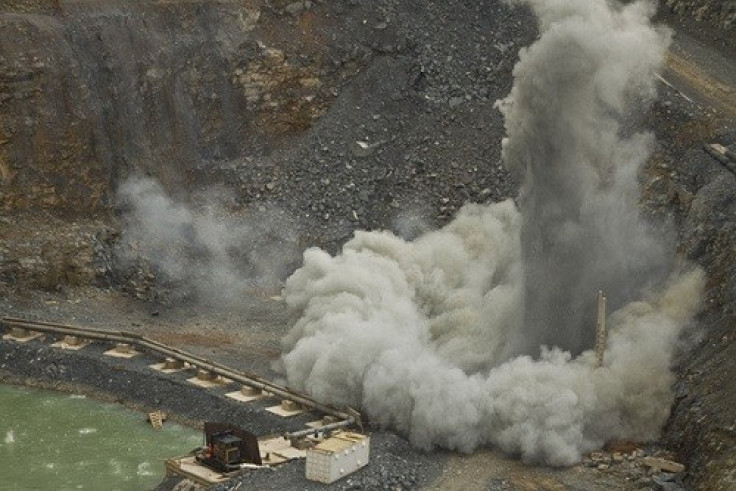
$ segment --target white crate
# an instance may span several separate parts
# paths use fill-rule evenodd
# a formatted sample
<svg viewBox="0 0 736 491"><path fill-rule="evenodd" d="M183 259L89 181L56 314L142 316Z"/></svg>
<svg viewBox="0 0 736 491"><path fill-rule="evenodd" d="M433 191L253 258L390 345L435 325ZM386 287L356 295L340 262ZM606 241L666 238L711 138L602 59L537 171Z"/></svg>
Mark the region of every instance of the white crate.
<svg viewBox="0 0 736 491"><path fill-rule="evenodd" d="M306 461L306 479L329 484L345 476L350 474L367 465L369 461L369 448L370 438L366 435L349 432L339 432L307 450Z"/></svg>

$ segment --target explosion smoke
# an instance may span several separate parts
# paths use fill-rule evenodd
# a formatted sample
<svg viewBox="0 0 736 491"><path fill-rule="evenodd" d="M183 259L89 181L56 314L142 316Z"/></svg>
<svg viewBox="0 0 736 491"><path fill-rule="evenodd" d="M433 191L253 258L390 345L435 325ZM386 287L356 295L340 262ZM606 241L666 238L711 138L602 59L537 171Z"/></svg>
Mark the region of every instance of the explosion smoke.
<svg viewBox="0 0 736 491"><path fill-rule="evenodd" d="M416 447L427 449L437 445L466 452L488 443L530 461L569 465L610 438L654 439L667 418L672 399L670 361L679 333L699 308L704 276L698 271L675 274L663 282L667 251L649 232L637 214L637 171L648 155L651 137L644 135L623 135L622 123L635 105L650 101L654 94L652 79L668 44L668 33L650 27L653 5L642 1L624 7L607 0L515 0L509 3L529 5L539 20L540 38L519 56L511 96L498 104L506 119L508 137L502 145L505 164L523 178L519 209L510 201L487 206L466 205L450 225L409 242L386 232L358 232L335 258L317 248L305 251L303 267L288 279L283 295L296 320L285 340L281 362L291 385L329 403L359 405L374 422L405 432ZM595 320L585 312L602 288L617 306L643 295L645 300L631 302L609 316L610 336L603 367L596 369L594 353L581 349L591 346Z"/></svg>
<svg viewBox="0 0 736 491"><path fill-rule="evenodd" d="M545 343L578 352L591 345L593 318L591 292L603 289L614 307L637 296L643 288L663 279L672 255L641 221L637 209L638 189L637 172L650 153L651 136L647 134L622 135L622 120L655 95L654 76L669 43L669 33L651 28L647 19L654 13L653 5L642 1L623 9L613 8L603 1L573 0L529 0L539 22L542 38L520 54L520 60L514 70L514 85L509 97L498 104L505 117L507 137L503 142L503 159L509 169L523 176L519 208L524 218L521 234L526 281L525 350L532 350Z"/></svg>
<svg viewBox="0 0 736 491"><path fill-rule="evenodd" d="M134 177L124 182L118 190L120 204L127 207L126 226L118 256L126 263L141 258L153 264L162 279L193 289L189 293L209 302L224 305L237 305L243 295L254 290L276 291L288 274L290 263L299 254L296 234L288 232L294 227L284 226L285 218L276 210L266 209L243 216L228 211L221 197L214 198L214 192L204 199L205 205L198 207L173 200L158 182L149 178Z"/></svg>

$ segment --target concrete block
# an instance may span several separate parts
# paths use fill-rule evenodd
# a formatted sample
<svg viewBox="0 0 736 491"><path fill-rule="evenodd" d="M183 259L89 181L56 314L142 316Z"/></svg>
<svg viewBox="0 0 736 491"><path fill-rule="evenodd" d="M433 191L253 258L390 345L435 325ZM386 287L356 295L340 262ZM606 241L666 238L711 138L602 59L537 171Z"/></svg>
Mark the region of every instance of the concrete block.
<svg viewBox="0 0 736 491"><path fill-rule="evenodd" d="M360 469L369 463L370 439L367 435L349 432L338 432L333 436L307 450L306 463L306 478L310 480L330 484Z"/></svg>
<svg viewBox="0 0 736 491"><path fill-rule="evenodd" d="M662 458L656 457L643 457L642 462L645 466L662 471L673 473L678 473L683 472L685 468L684 465L673 461Z"/></svg>
<svg viewBox="0 0 736 491"><path fill-rule="evenodd" d="M282 417L291 417L300 414L304 413L305 411L300 405L292 401L288 400L283 400L281 404L276 406L267 407L265 410Z"/></svg>
<svg viewBox="0 0 736 491"><path fill-rule="evenodd" d="M150 365L150 368L165 373L173 373L182 371L191 368L187 363L183 362L173 364L168 362L170 359L167 358L164 362L162 362ZM180 366L179 368L170 368Z"/></svg>
<svg viewBox="0 0 736 491"><path fill-rule="evenodd" d="M209 371L200 369L195 377L187 379L187 381L197 386L204 388L209 388L222 387L232 383L232 381L226 378L217 376L217 375Z"/></svg>
<svg viewBox="0 0 736 491"><path fill-rule="evenodd" d="M51 345L52 347L56 347L67 350L78 350L88 345L89 342L75 336L67 335L60 341L56 342Z"/></svg>
<svg viewBox="0 0 736 491"><path fill-rule="evenodd" d="M104 352L104 355L113 357L122 358L131 358L136 356L140 353L134 349L130 344L126 343L117 343L114 349Z"/></svg>
<svg viewBox="0 0 736 491"><path fill-rule="evenodd" d="M266 392L259 389L247 386L243 386L240 391L231 392L226 394L226 396L235 400L246 403L263 399L274 396L270 393Z"/></svg>
<svg viewBox="0 0 736 491"><path fill-rule="evenodd" d="M8 334L3 335L3 339L8 340L24 343L32 340L41 338L44 334L20 328L15 327L10 330Z"/></svg>
<svg viewBox="0 0 736 491"><path fill-rule="evenodd" d="M185 365L184 361L172 358L166 358L163 364L163 370L179 370L184 369Z"/></svg>

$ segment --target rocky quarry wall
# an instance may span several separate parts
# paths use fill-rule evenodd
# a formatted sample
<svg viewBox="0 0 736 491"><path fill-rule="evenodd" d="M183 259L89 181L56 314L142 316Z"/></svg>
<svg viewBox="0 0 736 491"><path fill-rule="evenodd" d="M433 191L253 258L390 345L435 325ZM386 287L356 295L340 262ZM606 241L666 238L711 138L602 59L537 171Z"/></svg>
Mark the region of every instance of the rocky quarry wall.
<svg viewBox="0 0 736 491"><path fill-rule="evenodd" d="M326 59L318 39L309 39L308 25L298 32L305 38L296 43L289 59L277 46L277 28L257 38L252 34L262 14L257 2L216 2L209 6L201 2L51 2L27 13L4 12L0 18L0 174L3 184L0 206L7 212L44 209L73 213L102 211L112 203L111 191L120 176L133 171L154 174L166 184L181 184L207 162L226 160L276 143L279 136L308 127L322 112L333 95L324 89L324 78L339 76L340 71Z"/></svg>
<svg viewBox="0 0 736 491"><path fill-rule="evenodd" d="M691 18L711 28L719 29L733 33L736 29L736 1L732 0L664 0L663 4L679 16L685 18Z"/></svg>
<svg viewBox="0 0 736 491"><path fill-rule="evenodd" d="M303 245L339 246L357 228L389 227L407 208L424 218L406 229L449 219L463 203L513 195L513 185L499 164L500 140L486 135L501 132L501 117L492 104L508 91L516 43L534 36L533 20L494 1L424 7L413 2L401 6L393 2L298 2L247 0L177 2L159 1L13 1L0 7L0 206L10 224L33 221L36 239L29 241L22 228L3 227L1 261L14 271L29 254L38 260L24 262L25 273L6 275L5 286L62 285L44 277L56 259L43 251L63 249L62 257L81 258L63 237L54 238L70 221L91 230L83 240L95 260L85 268L96 280L109 281L109 261L93 243L109 244L116 234L117 184L132 174L154 177L175 201L218 198L231 213L246 214L276 208ZM86 222L96 217L113 229ZM208 190L211 183L221 187L217 193Z"/></svg>
<svg viewBox="0 0 736 491"><path fill-rule="evenodd" d="M306 2L243 0L213 1L113 0L11 0L0 7L0 293L31 288L53 289L118 281L112 252L121 228L117 217L116 186L133 173L155 177L174 198L193 199L210 184L222 183L230 211L247 215L262 205L275 206L292 220L300 248L315 244L337 247L358 228L385 228L399 223L415 232L448 220L465 201L482 202L515 195L515 185L499 164L503 123L493 104L508 93L517 50L535 37L535 21L492 0L472 2L376 1L343 0ZM688 140L664 128L661 135L679 143L661 156L662 172L650 186L665 215L674 215L681 229L681 254L704 266L709 274L709 309L694 348L680 361L676 408L667 436L706 488L725 489L733 481L733 428L735 345L730 324L736 311L736 261L732 245L736 239L734 176L703 153L699 146L706 138L736 147L733 133L707 134ZM667 0L662 2L671 12L727 33L735 33L736 0ZM655 126L674 117L696 127L705 123L692 112L661 104L655 107ZM155 280L142 271L132 291L146 299ZM400 222L402 209L412 209L427 222Z"/></svg>
<svg viewBox="0 0 736 491"><path fill-rule="evenodd" d="M258 200L269 190L273 167L257 162L283 145L284 139L304 132L327 110L343 80L354 74L360 58L372 50L361 45L344 46L337 34L329 44L322 37L320 18L282 2L242 1L210 2L108 1L11 1L0 6L0 207L5 225L0 233L1 285L53 289L109 279L111 267L101 245L110 245L110 232L103 222L114 224L115 192L120 181L131 174L152 176L177 197L205 183L227 181L227 187L238 189L240 204ZM54 272L62 268L74 272L61 275ZM237 166L248 168L235 178Z"/></svg>

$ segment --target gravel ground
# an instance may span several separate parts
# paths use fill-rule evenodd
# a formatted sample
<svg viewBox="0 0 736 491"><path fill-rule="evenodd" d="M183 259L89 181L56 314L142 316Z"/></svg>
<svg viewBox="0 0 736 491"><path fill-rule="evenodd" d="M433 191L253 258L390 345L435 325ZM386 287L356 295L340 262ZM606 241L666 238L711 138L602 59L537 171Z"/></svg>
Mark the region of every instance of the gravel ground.
<svg viewBox="0 0 736 491"><path fill-rule="evenodd" d="M417 452L400 436L368 425L365 429L371 438L371 463L363 469L329 486L305 480L305 461L295 461L279 466L273 471L253 472L214 488L220 490L243 489L332 489L386 489L397 490L420 489L471 489L496 490L519 489L584 489L588 490L663 489L658 483L662 481L673 485L666 489L680 489L682 476L668 473L651 473L637 459L615 464L609 455L600 461L588 461L572 468L558 469L530 466L492 451L482 451L471 457L445 451ZM262 436L303 429L305 423L320 417L311 413L287 419L278 418L263 410L268 403L240 404L226 397L224 393L237 387L202 390L185 381L194 374L189 371L166 376L148 367L160 359L145 354L129 359L112 358L102 354L112 345L96 343L75 352L49 347L53 337L49 335L46 340L36 340L25 343L0 340L0 382L25 384L87 395L106 401L117 402L143 412L162 410L181 423L198 427L205 421L227 421ZM167 478L156 488L162 491L182 488L182 479ZM71 317L71 312L78 312L79 304L61 302L60 317ZM650 445L641 449L642 455L662 455L671 458L660 446ZM203 354L223 363L229 354L220 347ZM120 310L116 321L130 323L135 316ZM119 324L107 326L111 330L119 330ZM89 317L96 317L94 311L86 310ZM188 331L178 332L185 339ZM110 310L106 309L100 312L107 316Z"/></svg>
<svg viewBox="0 0 736 491"><path fill-rule="evenodd" d="M131 404L143 411L161 410L191 425L197 425L203 421L226 421L246 428L258 435L280 434L284 432L305 429L304 423L320 417L307 413L286 419L273 415L263 409L267 406L280 402L273 399L258 401L252 404L239 404L225 397L225 393L240 389L234 384L219 388L203 390L185 381L195 375L191 370L166 375L151 369L149 365L163 361L147 355L140 355L128 360L101 355L113 346L95 342L72 355L61 350L49 347L47 343L32 341L25 343L3 341L0 345L0 377L5 381L27 381L49 387L94 394L107 400Z"/></svg>
<svg viewBox="0 0 736 491"><path fill-rule="evenodd" d="M524 10L512 10L497 0L432 2L387 0L314 2L306 9L317 26L312 30L296 18L297 2L268 1L252 31L234 33L228 2L195 26L197 42L210 39L210 28L243 45L223 44L222 53L199 49L170 26L197 18L195 1L181 11L144 2L151 31L161 36L163 55L146 54L140 66L131 66L105 43L128 38L141 42L136 16L116 14L120 1L99 2L106 14L72 9L47 24L49 32L59 27L76 49L100 49L83 57L85 74L64 74L68 85L112 86L119 95L112 103L105 92L91 94L79 114L86 115L70 134L99 120L101 127L77 139L84 143L104 135L103 142L77 155L72 141L65 151L74 178L96 177L92 188L109 206L118 180L137 168L169 185L185 180L189 190L176 196L194 200L214 183L226 185L233 209L246 215L260 209L276 209L281 227L294 229L299 247L284 249L285 262L296 265L302 248L316 244L334 252L357 229L391 228L407 238L448 221L462 203L495 201L515 194L517 185L500 165L501 116L492 104L508 93L518 49L535 39L535 23ZM121 225L112 206L94 211L95 220L86 220L89 210L52 193L56 174L47 174L40 161L56 162L56 153L29 144L16 154L38 151L36 169L20 167L22 187L0 189L6 202L0 238L0 314L137 332L273 379L278 375L269 368L280 352L279 340L289 327L284 303L264 296L249 296L227 309L176 300L144 270L127 276L117 270L112 252ZM661 97L647 117L631 124L654 128L660 145L643 177L645 205L655 216L671 218L679 233L681 255L703 265L709 273L709 308L679 361L678 403L664 439L688 466L693 485L725 490L733 468L734 370L733 314L736 310L734 176L700 149L703 143L718 142L736 147L733 119L681 94L678 89L662 84ZM38 343L21 346L1 343L2 378L88 391L150 409L166 409L189 421L222 418L268 432L277 423L239 407L221 397L166 378L153 377L143 364L128 367L99 356L97 351L69 358ZM679 484L633 470L617 472L580 466L564 471L520 469L497 455L478 457L476 468L491 469L477 476L456 455L415 453L400 436L374 431L373 465L333 488L430 487L438 482L457 489L672 489ZM229 84L236 70L247 62L257 66L264 56L256 41L281 49L289 62L318 74L322 84L310 107L297 106L294 113L315 110L309 122L285 132L272 118L284 112L253 110ZM176 118L178 106L152 115L146 102L153 97L178 103L185 100L204 121L206 138L192 139L147 149L139 119L161 128L184 128L171 139L189 135L192 118ZM44 101L22 98L43 93L46 67L31 69L31 77L5 77L24 85L7 89L22 110L2 113L22 128L33 115L24 108ZM303 480L303 463L292 463L267 477L255 474L244 478L252 488L324 489ZM9 8L8 25L21 25L24 13L58 15L57 2L13 0ZM169 84L179 92L159 93L146 71L169 60L181 76ZM733 38L684 21L680 27L696 32L731 57L734 50ZM293 34L296 28L319 35L323 50L300 58L310 40ZM213 104L228 96L244 116L210 114ZM24 47L22 36L8 41L25 67L38 46ZM36 215L14 214L11 197L22 196ZM189 101L184 87L197 94L213 92L215 99ZM98 62L119 75L98 81ZM49 134L67 123L50 119ZM39 112L57 115L57 102ZM1 153L17 144L0 139ZM139 118L120 117L135 109L144 114ZM293 94L273 94L292 103ZM146 301L120 295L121 289ZM15 59L10 47L4 56ZM136 135L133 145L124 136Z"/></svg>

